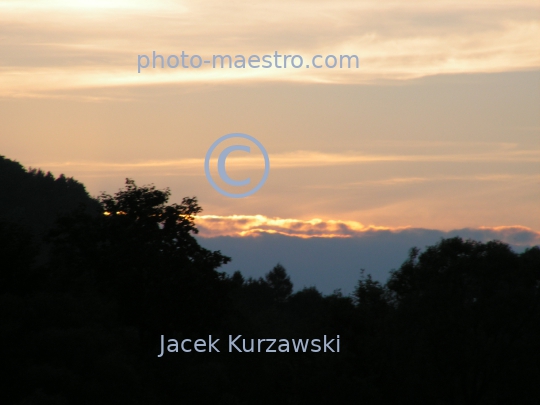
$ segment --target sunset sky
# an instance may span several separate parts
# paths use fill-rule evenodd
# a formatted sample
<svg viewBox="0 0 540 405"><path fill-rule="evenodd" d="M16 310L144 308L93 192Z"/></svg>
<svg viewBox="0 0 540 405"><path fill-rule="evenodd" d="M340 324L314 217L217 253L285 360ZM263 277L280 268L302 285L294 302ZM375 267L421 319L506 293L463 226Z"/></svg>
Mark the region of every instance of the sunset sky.
<svg viewBox="0 0 540 405"><path fill-rule="evenodd" d="M154 183L160 188L171 187L173 203L185 196L197 196L205 214L200 223L207 236L244 235L266 232L300 236L350 237L364 231L424 228L446 231L464 228L492 229L509 232L526 230L540 238L540 9L539 1L356 1L183 1L93 0L22 1L1 0L0 9L0 154L25 165L71 176L84 183L91 195L119 190L128 176L141 184ZM203 164L207 149L220 137L235 131L255 136L267 148L271 163L270 175L264 187L252 196L235 200L218 194L206 181ZM315 55L358 54L359 69L147 69L137 73L138 54L165 54L233 55L300 54L307 60ZM261 159L239 155L228 160L231 176L241 178L260 169Z"/></svg>

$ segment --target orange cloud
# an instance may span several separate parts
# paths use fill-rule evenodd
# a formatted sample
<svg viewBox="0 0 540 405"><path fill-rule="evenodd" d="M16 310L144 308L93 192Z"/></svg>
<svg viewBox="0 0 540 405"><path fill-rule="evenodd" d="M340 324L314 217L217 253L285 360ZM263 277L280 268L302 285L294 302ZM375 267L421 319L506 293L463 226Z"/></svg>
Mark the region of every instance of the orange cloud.
<svg viewBox="0 0 540 405"><path fill-rule="evenodd" d="M197 223L201 236L205 237L228 236L256 236L261 233L275 233L285 235L305 238L314 237L347 237L358 236L364 232L376 230L392 230L391 228L385 227L367 226L355 221L348 221L313 219L309 220L292 219L272 218L261 215L234 215L228 216L204 215L197 218ZM406 228L393 228L396 230Z"/></svg>
<svg viewBox="0 0 540 405"><path fill-rule="evenodd" d="M384 227L364 224L354 221L327 220L317 219L306 220L296 219L272 218L261 215L232 215L228 216L204 215L197 218L197 225L202 237L209 238L222 236L243 237L256 237L262 234L277 234L294 237L305 238L349 238L360 237L368 233L383 231L388 231L397 233L407 230L412 230L412 227ZM527 246L540 244L540 233L524 226L502 226L500 227L489 227L469 228L447 232L449 235L462 232L482 240L497 239L511 244Z"/></svg>

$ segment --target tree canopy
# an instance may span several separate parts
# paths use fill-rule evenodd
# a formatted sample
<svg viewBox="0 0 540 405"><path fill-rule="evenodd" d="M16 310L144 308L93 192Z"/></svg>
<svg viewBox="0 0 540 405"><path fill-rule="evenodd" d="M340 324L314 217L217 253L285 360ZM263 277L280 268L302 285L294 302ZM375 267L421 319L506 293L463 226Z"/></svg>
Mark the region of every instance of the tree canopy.
<svg viewBox="0 0 540 405"><path fill-rule="evenodd" d="M450 237L424 249L413 248L401 267L391 272L387 283L378 282L363 273L351 296L321 294L314 286L295 290L286 269L279 263L258 279L244 277L239 271L229 275L218 269L231 259L220 252L205 249L196 241L196 221L201 209L195 197L185 197L180 204L169 203L170 190L157 190L154 185L138 186L131 178L115 195L104 194L84 205L59 203L71 185L82 200L89 198L75 182L22 170L4 159L0 163L17 177L18 198L26 199L34 186L38 195L48 195L53 208L39 211L55 218L42 219L43 230L54 226L44 241L27 223L28 216L16 214L0 223L0 353L5 371L2 393L5 404L119 404L209 404L328 404L358 402L369 404L421 403L444 404L537 404L540 400L540 355L537 349L540 332L540 247L517 253L500 241L481 242ZM159 358L160 336L195 339L210 335L225 340L229 334L255 338L316 338L341 336L340 353L203 353L185 353ZM32 207L38 200L16 202L12 195L0 198L3 207ZM39 256L46 245L48 254ZM0 171L0 180L9 177Z"/></svg>

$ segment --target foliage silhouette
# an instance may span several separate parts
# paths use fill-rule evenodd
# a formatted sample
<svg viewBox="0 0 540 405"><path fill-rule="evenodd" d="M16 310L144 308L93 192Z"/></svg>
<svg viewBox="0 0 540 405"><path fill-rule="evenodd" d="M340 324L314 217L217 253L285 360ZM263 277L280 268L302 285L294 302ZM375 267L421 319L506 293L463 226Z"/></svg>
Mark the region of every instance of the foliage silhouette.
<svg viewBox="0 0 540 405"><path fill-rule="evenodd" d="M89 213L97 208L97 202L88 195L83 185L72 178L66 178L63 174L56 178L49 172L46 173L38 169L27 170L17 162L8 159L0 155L0 189L3 190L0 199L0 220L15 222L27 228L40 237L53 227L58 216L67 214L80 206L85 206Z"/></svg>
<svg viewBox="0 0 540 405"><path fill-rule="evenodd" d="M507 244L495 241L485 243L454 238L444 240L420 253L418 249L412 249L408 259L399 270L393 273L386 286L389 302L394 308L391 325L396 336L393 354L398 362L407 366L407 372L391 375L392 382L400 389L400 399L411 399L435 403L456 401L460 403L532 403L531 398L539 398L539 391L536 383L540 378L539 370L533 366L540 358L534 349L533 336L539 336L539 261L532 267L529 257L538 257L539 248L533 248L519 255L513 252Z"/></svg>
<svg viewBox="0 0 540 405"><path fill-rule="evenodd" d="M180 204L169 204L170 192L150 185L140 187L128 178L123 190L91 200L78 182L36 171L27 172L17 163L0 158L0 181L16 191L0 196L4 219L0 224L0 354L7 377L2 380L2 402L9 404L174 404L178 403L201 404L331 404L354 401L369 404L421 403L446 404L537 404L540 400L540 355L536 347L540 336L540 247L517 254L507 244L495 241L484 243L458 238L446 239L421 251L414 247L400 268L392 272L387 283L380 283L363 274L351 297L338 292L325 296L312 286L295 292L287 270L279 263L260 279L245 278L239 271L230 276L217 270L231 259L219 252L206 250L196 241L196 216L202 211L195 198L184 198ZM302 338L341 337L341 353L227 353L227 336L240 334L249 338ZM222 340L222 353L168 353L159 359L160 337L196 339L211 335ZM61 217L44 242L38 235L51 228L60 213ZM39 261L45 243L50 252ZM31 223L38 214L44 216L37 225ZM35 208L42 197L47 207Z"/></svg>
<svg viewBox="0 0 540 405"><path fill-rule="evenodd" d="M57 271L61 271L61 281L70 276L92 281L100 294L118 303L120 313L127 324L137 326L146 331L145 339L158 330L175 330L172 325L167 327L172 319L182 319L193 327L199 323L201 317L207 321L218 316L222 308L215 298L221 294L225 297L225 289L220 282L225 276L215 270L222 264L227 263L230 259L219 252L210 251L201 247L193 236L197 231L194 225L194 218L201 210L195 198L184 198L181 204L167 204L170 194L169 190L158 190L153 186L138 187L133 180L127 179L125 188L114 195L103 194L99 197L100 211L97 216L79 212L60 220L58 228L51 234L49 239L53 246L51 261ZM197 312L192 311L196 301Z"/></svg>
<svg viewBox="0 0 540 405"><path fill-rule="evenodd" d="M282 302L289 298L292 293L293 289L293 285L290 278L287 274L285 268L281 264L277 264L265 277L265 281L270 287L273 290L275 298L278 302Z"/></svg>

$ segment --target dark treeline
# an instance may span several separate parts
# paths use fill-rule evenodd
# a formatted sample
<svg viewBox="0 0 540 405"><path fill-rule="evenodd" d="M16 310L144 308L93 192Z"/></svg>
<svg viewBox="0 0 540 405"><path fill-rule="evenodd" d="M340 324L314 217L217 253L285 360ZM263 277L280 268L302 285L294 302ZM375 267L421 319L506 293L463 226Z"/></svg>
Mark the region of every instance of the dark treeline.
<svg viewBox="0 0 540 405"><path fill-rule="evenodd" d="M0 157L0 320L0 356L2 360L1 404L325 404L348 403L377 404L537 404L540 400L540 249L536 247L517 254L506 244L496 241L485 243L457 238L445 239L421 252L414 247L400 268L393 271L384 285L363 275L350 297L338 293L325 296L313 287L295 292L285 269L279 263L261 279L245 279L239 271L229 276L218 269L231 259L220 252L206 250L196 242L196 216L201 210L195 198L184 198L180 204L169 204L169 191L135 184L131 179L120 192L91 199L82 185L74 180L23 169L19 164ZM340 336L340 353L228 353L227 336L241 334L244 338L309 339ZM221 338L220 353L161 353L160 335L173 339Z"/></svg>
<svg viewBox="0 0 540 405"><path fill-rule="evenodd" d="M15 222L31 230L41 236L53 226L58 216L66 214L83 205L90 212L95 212L98 207L97 202L89 197L83 185L72 178L66 178L63 174L56 179L50 172L46 173L38 169L25 170L19 163L5 158L0 155L0 220L4 219L11 222Z"/></svg>

